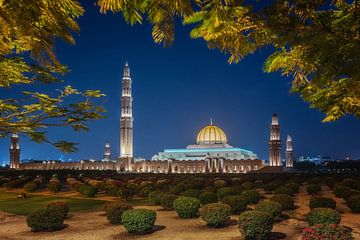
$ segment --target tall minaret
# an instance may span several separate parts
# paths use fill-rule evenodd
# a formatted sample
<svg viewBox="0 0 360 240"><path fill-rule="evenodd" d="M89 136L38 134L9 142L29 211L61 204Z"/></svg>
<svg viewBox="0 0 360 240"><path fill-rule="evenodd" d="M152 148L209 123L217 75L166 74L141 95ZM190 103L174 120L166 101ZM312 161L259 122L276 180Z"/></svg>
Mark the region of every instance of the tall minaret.
<svg viewBox="0 0 360 240"><path fill-rule="evenodd" d="M286 167L293 167L293 152L292 139L290 135L287 135L286 148Z"/></svg>
<svg viewBox="0 0 360 240"><path fill-rule="evenodd" d="M20 158L20 152L19 139L18 134L16 134L14 133L11 138L11 143L9 151L10 153L10 168L18 169L19 168Z"/></svg>
<svg viewBox="0 0 360 240"><path fill-rule="evenodd" d="M278 116L275 112L272 116L272 121L270 129L270 133L269 150L269 158L270 166L281 166L281 148L280 131L280 127L278 119Z"/></svg>
<svg viewBox="0 0 360 240"><path fill-rule="evenodd" d="M120 130L120 158L124 157L128 157L133 158L133 126L132 103L132 92L131 88L132 82L130 75L130 68L126 62L124 69L124 74L122 80L122 88L121 107Z"/></svg>
<svg viewBox="0 0 360 240"><path fill-rule="evenodd" d="M110 161L111 152L110 148L110 144L107 142L105 145L104 160L105 161Z"/></svg>

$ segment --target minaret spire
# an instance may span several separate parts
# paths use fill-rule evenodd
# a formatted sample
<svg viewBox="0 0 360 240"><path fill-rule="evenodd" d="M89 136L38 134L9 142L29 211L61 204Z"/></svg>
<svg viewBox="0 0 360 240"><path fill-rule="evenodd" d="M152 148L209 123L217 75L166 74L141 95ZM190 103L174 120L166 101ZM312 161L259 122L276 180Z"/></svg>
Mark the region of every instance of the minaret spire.
<svg viewBox="0 0 360 240"><path fill-rule="evenodd" d="M133 100L132 95L132 80L130 76L130 67L126 61L124 68L124 75L122 79L122 86L121 107L120 130L120 157L128 157L133 158L133 123L132 104Z"/></svg>
<svg viewBox="0 0 360 240"><path fill-rule="evenodd" d="M281 166L281 146L280 131L280 127L278 119L278 116L275 112L272 116L272 120L270 130L269 152L269 158L270 166Z"/></svg>
<svg viewBox="0 0 360 240"><path fill-rule="evenodd" d="M286 148L286 167L293 167L293 152L292 139L290 135L287 135Z"/></svg>
<svg viewBox="0 0 360 240"><path fill-rule="evenodd" d="M13 133L11 137L11 142L9 151L10 153L10 168L18 169L20 166L20 150L19 141L19 137L17 133Z"/></svg>

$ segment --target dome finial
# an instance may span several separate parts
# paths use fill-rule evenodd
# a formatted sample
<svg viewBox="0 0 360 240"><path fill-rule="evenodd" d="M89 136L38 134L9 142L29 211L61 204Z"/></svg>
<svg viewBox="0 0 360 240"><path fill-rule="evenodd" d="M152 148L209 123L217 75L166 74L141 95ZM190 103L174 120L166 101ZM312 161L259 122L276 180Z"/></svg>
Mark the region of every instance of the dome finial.
<svg viewBox="0 0 360 240"><path fill-rule="evenodd" d="M213 120L211 116L210 121L210 125L213 125Z"/></svg>

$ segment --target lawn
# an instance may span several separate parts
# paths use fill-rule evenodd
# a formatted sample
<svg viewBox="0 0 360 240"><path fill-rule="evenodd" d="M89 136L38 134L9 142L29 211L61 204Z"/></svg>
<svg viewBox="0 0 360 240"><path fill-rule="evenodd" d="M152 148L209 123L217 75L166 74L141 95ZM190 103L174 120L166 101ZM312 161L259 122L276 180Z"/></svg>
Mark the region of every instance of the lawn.
<svg viewBox="0 0 360 240"><path fill-rule="evenodd" d="M50 202L57 201L61 201L65 202L69 205L70 211L74 211L97 210L103 205L105 201L99 200L87 199L75 198L55 197L51 196L29 195L24 199L16 200L17 193L8 192L0 191L0 211L2 211L19 215L26 215L35 210L40 209L44 207Z"/></svg>

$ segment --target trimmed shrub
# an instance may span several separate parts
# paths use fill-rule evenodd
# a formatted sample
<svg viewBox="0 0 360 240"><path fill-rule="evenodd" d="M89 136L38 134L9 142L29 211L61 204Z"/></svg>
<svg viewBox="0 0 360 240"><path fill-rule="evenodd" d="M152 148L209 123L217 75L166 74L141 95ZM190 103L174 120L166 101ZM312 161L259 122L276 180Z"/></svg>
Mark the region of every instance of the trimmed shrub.
<svg viewBox="0 0 360 240"><path fill-rule="evenodd" d="M64 220L62 212L55 208L49 207L51 208L47 208L35 211L29 214L26 219L27 224L31 229L31 230L35 232L40 231L53 231L61 229L64 227L63 220Z"/></svg>
<svg viewBox="0 0 360 240"><path fill-rule="evenodd" d="M110 223L115 225L123 223L122 222L122 214L126 211L131 209L133 208L129 205L125 203L119 202L113 202L104 206L105 213L107 218Z"/></svg>
<svg viewBox="0 0 360 240"><path fill-rule="evenodd" d="M347 206L351 209L352 212L356 213L360 213L360 195L354 195L347 198L346 202Z"/></svg>
<svg viewBox="0 0 360 240"><path fill-rule="evenodd" d="M119 188L117 192L117 196L123 198L121 199L127 200L133 197L135 193L134 189L130 188L125 186L126 187L119 187Z"/></svg>
<svg viewBox="0 0 360 240"><path fill-rule="evenodd" d="M64 202L60 202L61 201L57 202L52 202L48 203L47 208L53 208L57 209L62 212L63 216L63 218L66 218L69 211L69 205Z"/></svg>
<svg viewBox="0 0 360 240"><path fill-rule="evenodd" d="M179 217L184 218L189 218L196 217L199 209L200 207L200 202L198 199L190 197L177 197L179 198L175 199L173 203L173 207L178 214Z"/></svg>
<svg viewBox="0 0 360 240"><path fill-rule="evenodd" d="M267 240L271 232L273 225L273 220L271 216L271 215L265 212L253 211L246 211L242 213L241 212L239 219L239 227L240 231L245 238L247 240Z"/></svg>
<svg viewBox="0 0 360 240"><path fill-rule="evenodd" d="M324 181L327 186L331 189L333 189L337 182L337 180L335 178L331 177L326 177Z"/></svg>
<svg viewBox="0 0 360 240"><path fill-rule="evenodd" d="M339 224L341 220L341 218L340 214L336 211L332 209L328 208L313 208L307 215L307 220L309 224L309 225L320 224Z"/></svg>
<svg viewBox="0 0 360 240"><path fill-rule="evenodd" d="M293 209L294 209L294 201L292 197L288 195L284 194L277 194L279 195L275 195L270 198L271 201L279 203L282 207L282 210Z"/></svg>
<svg viewBox="0 0 360 240"><path fill-rule="evenodd" d="M248 204L255 203L257 203L260 199L260 193L255 190L246 190L242 192L240 196L243 196L246 200Z"/></svg>
<svg viewBox="0 0 360 240"><path fill-rule="evenodd" d="M38 184L32 181L33 182L29 182L24 185L24 190L27 192L31 192L29 193L35 192L38 188Z"/></svg>
<svg viewBox="0 0 360 240"><path fill-rule="evenodd" d="M294 194L295 193L298 192L300 185L299 183L295 182L290 182L286 184L285 183L285 187L292 190Z"/></svg>
<svg viewBox="0 0 360 240"><path fill-rule="evenodd" d="M160 205L161 203L161 198L163 194L162 192L158 191L153 191L148 194L148 200L150 204L156 205Z"/></svg>
<svg viewBox="0 0 360 240"><path fill-rule="evenodd" d="M279 203L271 201L262 201L255 206L255 210L258 211L269 213L274 219L281 213L282 209L282 205Z"/></svg>
<svg viewBox="0 0 360 240"><path fill-rule="evenodd" d="M282 186L279 187L275 189L275 192L274 190L275 195L284 194L288 195L293 196L296 191L293 189L288 187Z"/></svg>
<svg viewBox="0 0 360 240"><path fill-rule="evenodd" d="M222 200L223 197L227 196L232 195L232 188L228 187L222 187L224 188L219 188L217 192L218 199Z"/></svg>
<svg viewBox="0 0 360 240"><path fill-rule="evenodd" d="M245 182L241 184L241 188L242 186L244 189L245 190L250 190L254 188L254 184L251 182Z"/></svg>
<svg viewBox="0 0 360 240"><path fill-rule="evenodd" d="M200 210L200 214L203 220L206 221L208 226L215 227L220 227L226 225L227 221L230 219L231 209L229 205L221 203L211 203L203 206Z"/></svg>
<svg viewBox="0 0 360 240"><path fill-rule="evenodd" d="M201 204L206 205L204 204L214 203L218 202L218 199L217 194L216 194L212 192L204 192L200 194L199 199L201 203Z"/></svg>
<svg viewBox="0 0 360 240"><path fill-rule="evenodd" d="M172 210L173 208L173 203L174 201L178 196L170 194L163 194L161 197L161 205L164 209L168 210Z"/></svg>
<svg viewBox="0 0 360 240"><path fill-rule="evenodd" d="M221 188L226 186L227 185L225 180L219 179L217 180L215 180L213 185L214 185L215 188Z"/></svg>
<svg viewBox="0 0 360 240"><path fill-rule="evenodd" d="M156 212L152 210L144 209L132 209L125 211L122 215L122 222L126 230L130 233L136 233L141 234L146 233L152 230L154 226L154 224L156 220Z"/></svg>
<svg viewBox="0 0 360 240"><path fill-rule="evenodd" d="M117 192L121 189L120 188L114 185L106 185L105 188L106 193L110 196L116 197L117 196Z"/></svg>
<svg viewBox="0 0 360 240"><path fill-rule="evenodd" d="M62 185L58 182L51 182L50 184L49 182L48 189L48 190L54 193L57 193L61 191Z"/></svg>
<svg viewBox="0 0 360 240"><path fill-rule="evenodd" d="M181 193L182 196L186 196L195 198L199 198L199 197L201 193L201 191L197 189L189 189Z"/></svg>
<svg viewBox="0 0 360 240"><path fill-rule="evenodd" d="M310 209L319 208L328 208L335 209L336 207L336 203L333 199L324 197L312 197L310 200L309 205Z"/></svg>
<svg viewBox="0 0 360 240"><path fill-rule="evenodd" d="M319 193L321 190L321 186L318 184L309 184L306 189L307 189L307 192L312 195L315 194Z"/></svg>
<svg viewBox="0 0 360 240"><path fill-rule="evenodd" d="M92 186L84 184L80 186L78 191L84 196L87 197L94 197L95 195L98 191L98 189Z"/></svg>
<svg viewBox="0 0 360 240"><path fill-rule="evenodd" d="M275 190L279 185L278 183L274 183L273 182L263 185L263 189L267 192L270 192Z"/></svg>
<svg viewBox="0 0 360 240"><path fill-rule="evenodd" d="M231 208L231 212L234 213L239 213L245 211L247 206L247 199L244 197L240 195L233 195L229 196L226 196L222 199L222 203L229 205Z"/></svg>
<svg viewBox="0 0 360 240"><path fill-rule="evenodd" d="M351 188L346 186L337 184L334 188L333 191L336 196L337 197L347 199L350 195L351 197Z"/></svg>
<svg viewBox="0 0 360 240"><path fill-rule="evenodd" d="M351 188L352 189L356 189L360 190L360 184L359 182L355 180L350 178L347 178L343 180L342 183L342 184Z"/></svg>
<svg viewBox="0 0 360 240"><path fill-rule="evenodd" d="M334 224L317 224L313 226L303 229L302 238L303 239L309 240L330 239L339 240L337 239L346 240L351 240L353 239L351 231L347 228Z"/></svg>
<svg viewBox="0 0 360 240"><path fill-rule="evenodd" d="M152 186L146 186L142 188L141 188L139 192L139 195L143 197L148 197L148 196L150 192L155 191L155 188Z"/></svg>

